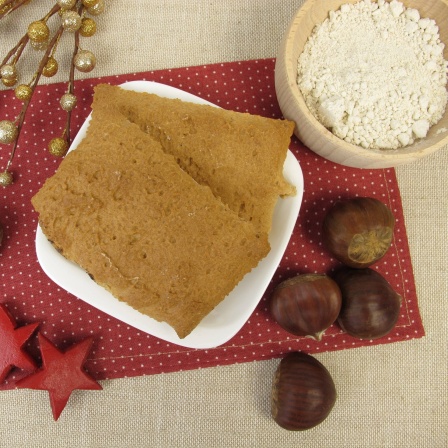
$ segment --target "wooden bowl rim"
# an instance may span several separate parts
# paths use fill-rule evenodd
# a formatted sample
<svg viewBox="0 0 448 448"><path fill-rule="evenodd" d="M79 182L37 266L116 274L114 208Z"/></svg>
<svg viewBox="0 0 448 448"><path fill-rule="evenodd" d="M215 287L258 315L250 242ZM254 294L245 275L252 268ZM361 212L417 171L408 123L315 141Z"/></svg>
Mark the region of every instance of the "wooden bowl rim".
<svg viewBox="0 0 448 448"><path fill-rule="evenodd" d="M448 144L448 133L437 135L437 124L431 127L429 136L406 147L394 149L385 149L365 148L347 142L334 135L331 131L321 124L309 110L301 93L296 81L297 71L297 62L295 58L286 56L295 54L294 42L302 21L312 10L316 4L324 4L323 0L306 0L296 12L291 20L280 49L281 56L277 62L283 65L283 69L287 79L287 84L294 101L298 114L312 125L321 136L325 140L330 144L347 153L347 158L351 155L368 160L377 160L378 158L399 164L401 159L409 159L410 156L416 158L428 155ZM400 0L405 6L417 8L416 1L408 0ZM362 0L339 0L340 4L349 3L356 3ZM435 0L447 8L448 14L448 0ZM445 52L448 52L448 41L445 45ZM428 139L434 139L434 143L428 143ZM328 7L328 12L336 8ZM448 105L444 114L448 114ZM297 55L301 55L301 48ZM426 2L422 1L422 5Z"/></svg>

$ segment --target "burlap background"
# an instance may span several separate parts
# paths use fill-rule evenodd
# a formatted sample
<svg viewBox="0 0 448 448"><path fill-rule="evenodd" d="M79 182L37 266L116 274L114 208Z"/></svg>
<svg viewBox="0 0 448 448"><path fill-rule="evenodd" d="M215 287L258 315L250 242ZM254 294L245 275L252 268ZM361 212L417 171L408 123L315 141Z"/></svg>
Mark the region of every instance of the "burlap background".
<svg viewBox="0 0 448 448"><path fill-rule="evenodd" d="M448 208L446 167L448 163L448 152L442 151L432 157L397 169L421 312L426 332L425 338L400 343L321 354L317 356L333 374L339 394L337 405L328 419L313 430L301 433L290 433L276 426L269 414L270 383L278 361L265 361L170 374L106 381L102 392L75 392L59 421L53 422L46 393L23 390L4 391L0 395L0 447L221 447L394 447L448 447L448 282L446 249L448 238L447 212ZM295 10L302 4L302 0L225 0L221 2L166 0L153 1L135 0L124 1L108 0L106 13L98 18L99 33L84 45L98 56L98 67L88 75L94 77L164 68L268 57L274 57L283 33ZM44 16L54 1L34 2L0 22L0 58L10 49L24 32L28 23ZM51 82L64 81L70 48L62 41L58 52L61 71ZM30 56L30 74L34 65ZM8 106L2 103L0 111Z"/></svg>

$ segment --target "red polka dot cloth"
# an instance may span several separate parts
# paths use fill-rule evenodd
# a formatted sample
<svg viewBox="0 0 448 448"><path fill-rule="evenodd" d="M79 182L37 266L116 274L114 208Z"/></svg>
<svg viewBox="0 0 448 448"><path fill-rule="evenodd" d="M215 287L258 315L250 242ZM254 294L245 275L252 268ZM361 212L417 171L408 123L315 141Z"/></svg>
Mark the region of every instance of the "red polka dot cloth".
<svg viewBox="0 0 448 448"><path fill-rule="evenodd" d="M297 158L303 171L305 186L302 207L292 236L284 256L261 301L243 328L227 343L214 349L189 349L169 343L142 332L94 308L60 288L45 275L38 263L34 246L37 217L29 200L38 190L46 178L54 173L61 161L49 155L46 148L49 139L60 135L65 125L65 116L59 105L59 99L65 91L66 83L38 87L26 117L13 165L14 185L0 190L0 219L5 233L0 252L0 300L17 320L17 326L40 321L39 330L61 350L88 337L93 337L95 342L85 366L89 373L98 380L201 368L279 357L290 351L300 350L310 353L346 349L368 345L389 343L422 337L424 332L419 312L399 189L394 169L364 170L344 167L322 159L306 148L294 137L289 148ZM272 318L268 310L268 301L274 287L284 279L300 273L331 273L339 264L322 247L320 230L324 214L336 200L356 196L374 196L390 207L397 219L393 245L385 257L374 266L403 298L400 317L396 326L388 336L372 341L355 339L346 334L335 323L325 334L320 342L287 334ZM274 86L274 59L265 59L139 73L75 81L75 92L79 99L72 117L72 133L73 137L89 113L94 86L100 82L116 84L134 80L154 81L182 89L225 108L275 118L281 117ZM9 90L0 93L1 119L14 120L22 106ZM2 388L11 388L23 373L17 369L11 372ZM38 359L37 343L34 336L25 348ZM9 152L4 146L0 152L0 166L5 167Z"/></svg>

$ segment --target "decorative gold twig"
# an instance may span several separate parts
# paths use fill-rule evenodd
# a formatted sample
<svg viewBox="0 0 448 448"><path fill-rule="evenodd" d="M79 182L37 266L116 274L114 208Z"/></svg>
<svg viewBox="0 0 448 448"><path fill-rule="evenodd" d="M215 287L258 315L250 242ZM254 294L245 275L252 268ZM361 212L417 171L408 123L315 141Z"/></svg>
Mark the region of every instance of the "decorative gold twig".
<svg viewBox="0 0 448 448"><path fill-rule="evenodd" d="M1 65L4 66L22 45L24 47L28 42L29 38L27 34L26 33L12 49L11 49L3 60Z"/></svg>
<svg viewBox="0 0 448 448"><path fill-rule="evenodd" d="M58 5L60 4L56 4L47 14L41 21L42 21L46 22L49 18L59 11L62 8Z"/></svg>
<svg viewBox="0 0 448 448"><path fill-rule="evenodd" d="M15 2L15 0L6 0L1 6L1 8L3 12L0 12L0 19L4 17L12 12L17 9L24 4L29 0L20 0L9 8L7 7Z"/></svg>
<svg viewBox="0 0 448 448"><path fill-rule="evenodd" d="M27 32L19 41L7 54L3 60L1 64L2 66L8 63L10 59L14 56L12 63L15 64L19 59L21 55L29 40ZM60 7L57 3L48 13L42 20L46 22L48 19L60 10Z"/></svg>
<svg viewBox="0 0 448 448"><path fill-rule="evenodd" d="M79 45L79 32L75 32L75 41L74 48L70 70L69 77L68 89L68 93L73 94L74 86L74 72L75 68L74 63L74 59L78 51ZM70 136L71 120L71 114L72 110L68 110L67 113L66 125L65 130L66 140L69 146L71 138Z"/></svg>
<svg viewBox="0 0 448 448"><path fill-rule="evenodd" d="M40 62L37 70L28 84L19 84L15 89L15 97L23 102L22 108L15 121L5 120L0 120L0 135L2 144L12 144L12 149L4 172L0 174L0 185L5 186L13 183L12 174L8 172L15 154L27 111L41 76L51 77L58 72L58 64L54 56L58 46L59 40L65 31L74 33L74 45L70 68L67 91L60 99L61 108L67 113L65 127L61 137L54 138L49 142L48 149L51 154L58 157L64 156L71 140L71 124L72 110L76 105L77 99L73 93L74 87L75 69L81 72L89 72L96 66L96 59L94 53L80 48L80 36L89 37L96 33L96 22L90 18L85 18L85 14L97 16L104 11L104 0L58 0L47 14L41 19L30 23L26 32L19 41L7 54L0 65L1 71L1 82L8 87L14 86L18 79L17 63L23 57L24 51L29 43L36 49L46 50ZM29 0L0 0L0 19L9 12L21 6ZM56 12L62 12L60 26L47 44L50 33L47 22Z"/></svg>
<svg viewBox="0 0 448 448"><path fill-rule="evenodd" d="M29 85L32 91L29 99L25 100L21 111L19 115L16 119L18 134L19 136L21 130L26 113L35 91L35 88L38 83L43 70L49 58L53 48L60 37L63 31L63 27L61 25L51 40L36 72L34 75L32 80ZM6 167L6 171L9 169L15 154L19 138L17 138L14 142L12 150L8 161Z"/></svg>

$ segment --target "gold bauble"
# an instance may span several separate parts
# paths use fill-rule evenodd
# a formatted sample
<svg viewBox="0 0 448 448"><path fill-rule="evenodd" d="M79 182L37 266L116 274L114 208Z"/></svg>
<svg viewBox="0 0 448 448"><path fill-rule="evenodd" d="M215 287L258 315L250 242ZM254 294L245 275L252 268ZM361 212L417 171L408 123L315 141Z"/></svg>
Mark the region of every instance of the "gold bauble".
<svg viewBox="0 0 448 448"><path fill-rule="evenodd" d="M60 137L58 137L51 140L48 147L50 153L54 156L59 157L63 157L66 153L68 149L68 144L66 140Z"/></svg>
<svg viewBox="0 0 448 448"><path fill-rule="evenodd" d="M5 187L11 185L13 182L13 178L12 174L5 170L3 173L0 173L0 185Z"/></svg>
<svg viewBox="0 0 448 448"><path fill-rule="evenodd" d="M58 5L60 6L62 10L67 10L71 9L75 6L76 2L76 0L57 0Z"/></svg>
<svg viewBox="0 0 448 448"><path fill-rule="evenodd" d="M33 42L43 42L49 39L50 31L48 27L44 21L36 21L31 23L28 27L28 31L27 32L29 39Z"/></svg>
<svg viewBox="0 0 448 448"><path fill-rule="evenodd" d="M93 19L89 18L83 18L81 24L81 26L79 30L80 35L84 37L90 37L94 35L96 31L96 23Z"/></svg>
<svg viewBox="0 0 448 448"><path fill-rule="evenodd" d="M100 0L82 0L82 4L87 8L90 8L95 6L99 1Z"/></svg>
<svg viewBox="0 0 448 448"><path fill-rule="evenodd" d="M4 64L0 69L0 76L4 79L12 79L17 78L17 70L14 64Z"/></svg>
<svg viewBox="0 0 448 448"><path fill-rule="evenodd" d="M7 144L9 144L15 141L18 135L18 130L15 124L12 122L8 120L2 120L4 121L0 121L0 143Z"/></svg>
<svg viewBox="0 0 448 448"><path fill-rule="evenodd" d="M42 71L42 75L47 77L51 77L55 75L57 73L58 69L58 64L56 60L52 57L49 57L47 62L45 66Z"/></svg>
<svg viewBox="0 0 448 448"><path fill-rule="evenodd" d="M68 111L66 112L73 110L76 105L77 101L77 100L76 96L70 93L66 93L61 97L60 102L60 104L63 110Z"/></svg>
<svg viewBox="0 0 448 448"><path fill-rule="evenodd" d="M17 78L1 78L2 83L7 87L11 87L15 85L17 82Z"/></svg>
<svg viewBox="0 0 448 448"><path fill-rule="evenodd" d="M94 16L99 15L104 12L105 7L105 3L104 0L98 0L98 1L94 6L90 7L87 8L87 13Z"/></svg>
<svg viewBox="0 0 448 448"><path fill-rule="evenodd" d="M61 22L64 29L65 30L71 32L75 32L80 28L82 19L81 18L79 14L75 11L63 11L61 18L62 16Z"/></svg>
<svg viewBox="0 0 448 448"><path fill-rule="evenodd" d="M15 88L15 95L17 99L24 101L26 101L30 99L32 95L33 90L32 89L29 85L21 84Z"/></svg>
<svg viewBox="0 0 448 448"><path fill-rule="evenodd" d="M96 58L93 53L87 50L80 50L76 55L74 59L74 64L77 69L78 70L82 72L90 72L95 67L96 63Z"/></svg>

